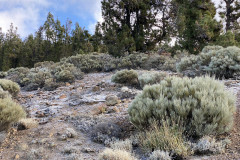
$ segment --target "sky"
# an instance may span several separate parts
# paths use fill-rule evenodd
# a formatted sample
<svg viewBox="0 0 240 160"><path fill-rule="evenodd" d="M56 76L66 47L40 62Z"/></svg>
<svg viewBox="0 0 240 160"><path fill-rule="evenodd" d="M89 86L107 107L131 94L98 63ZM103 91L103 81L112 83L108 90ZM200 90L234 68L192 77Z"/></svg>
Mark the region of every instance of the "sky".
<svg viewBox="0 0 240 160"><path fill-rule="evenodd" d="M18 32L21 37L26 37L30 34L34 34L41 25L43 25L49 11L53 14L55 19L57 18L61 21L61 25L65 23L67 19L72 20L73 26L77 21L81 27L85 27L92 35L94 32L96 23L99 21L102 22L101 9L101 0L0 0L0 26L2 29L2 31L6 33L11 23L18 28ZM217 6L221 0L214 0Z"/></svg>
<svg viewBox="0 0 240 160"><path fill-rule="evenodd" d="M94 33L96 23L99 21L102 21L101 10L101 0L0 0L0 26L5 33L9 28L9 27L12 22L14 26L18 28L18 32L21 37L26 37L30 34L34 34L41 25L43 25L48 13L51 12L54 16L55 19L60 19L62 26L66 21L67 19L72 20L73 26L77 21L80 26L90 31L90 33Z"/></svg>

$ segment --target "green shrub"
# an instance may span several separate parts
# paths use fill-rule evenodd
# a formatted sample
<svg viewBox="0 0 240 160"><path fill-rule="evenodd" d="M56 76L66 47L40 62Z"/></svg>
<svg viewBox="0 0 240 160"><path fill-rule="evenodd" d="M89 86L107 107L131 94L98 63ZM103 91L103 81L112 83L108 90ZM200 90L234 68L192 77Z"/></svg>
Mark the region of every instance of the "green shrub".
<svg viewBox="0 0 240 160"><path fill-rule="evenodd" d="M159 83L167 76L167 73L163 72L148 72L144 73L138 77L138 80L141 88L142 88L146 85L151 85Z"/></svg>
<svg viewBox="0 0 240 160"><path fill-rule="evenodd" d="M7 72L2 72L1 70L0 74L0 78L5 78L7 76Z"/></svg>
<svg viewBox="0 0 240 160"><path fill-rule="evenodd" d="M26 77L29 79L29 84L32 84L38 86L40 88L42 88L44 86L46 78L47 79L52 78L52 76L50 72L49 71L39 70L41 71L36 70L36 71L33 72L33 71L29 73L30 74Z"/></svg>
<svg viewBox="0 0 240 160"><path fill-rule="evenodd" d="M39 62L34 64L34 68L50 68L53 64L54 66L54 62L52 61L45 61L43 62Z"/></svg>
<svg viewBox="0 0 240 160"><path fill-rule="evenodd" d="M185 157L191 154L189 146L185 143L181 129L180 129L176 126L172 127L167 124L168 123L163 123L163 126L158 126L157 123L155 123L153 122L150 129L149 130L139 134L139 141L142 148L147 151L152 151L152 149L156 150L160 150L164 151L169 152L174 155Z"/></svg>
<svg viewBox="0 0 240 160"><path fill-rule="evenodd" d="M132 54L128 54L124 56L119 58L120 62L118 66L118 68L127 69L125 68L130 69L134 69L142 67L145 62L147 61L148 57L146 54L142 53L134 53Z"/></svg>
<svg viewBox="0 0 240 160"><path fill-rule="evenodd" d="M22 87L21 81L25 78L26 78L30 71L28 68L22 67L17 67L19 68L14 68L10 69L7 73L7 75L6 79L8 79L17 83L21 85Z"/></svg>
<svg viewBox="0 0 240 160"><path fill-rule="evenodd" d="M57 82L68 82L72 83L74 80L75 79L73 74L68 70L63 70L59 72L58 71L55 75L55 79L56 77Z"/></svg>
<svg viewBox="0 0 240 160"><path fill-rule="evenodd" d="M208 136L205 136L200 139L199 139L197 143L192 143L192 149L195 154L217 154L224 153L226 145L224 141L225 140L220 141L216 141L216 139Z"/></svg>
<svg viewBox="0 0 240 160"><path fill-rule="evenodd" d="M11 96L8 91L4 91L1 86L0 89L0 99L9 98L11 98Z"/></svg>
<svg viewBox="0 0 240 160"><path fill-rule="evenodd" d="M116 72L112 77L112 82L123 84L133 85L137 85L138 83L138 75L136 71L132 70L123 70Z"/></svg>
<svg viewBox="0 0 240 160"><path fill-rule="evenodd" d="M61 62L59 63L54 64L56 65L55 69L52 72L53 75L54 73L54 76L57 82L69 82L71 83L75 81L75 79L82 79L83 77L83 72L81 72L81 70L76 68L73 64Z"/></svg>
<svg viewBox="0 0 240 160"><path fill-rule="evenodd" d="M7 129L11 123L16 122L22 118L25 118L26 116L26 114L22 107L18 104L13 101L9 98L4 98L6 99L0 99L0 131Z"/></svg>
<svg viewBox="0 0 240 160"><path fill-rule="evenodd" d="M128 110L131 122L138 128L147 128L153 120L162 121L172 121L176 123L180 121L183 123L185 134L186 132L190 136L200 136L212 134L216 134L217 135L222 134L231 130L233 122L233 114L235 111L235 96L224 89L224 84L209 77L198 77L193 79L185 77L184 78L172 77L167 77L166 79L155 85L151 86L146 86L141 94L137 95L131 104Z"/></svg>
<svg viewBox="0 0 240 160"><path fill-rule="evenodd" d="M207 53L211 51L216 51L224 48L221 46L216 46L218 45L214 46L206 46L202 49L202 53Z"/></svg>
<svg viewBox="0 0 240 160"><path fill-rule="evenodd" d="M101 153L99 154L98 159L99 160L136 160L136 158L131 155L132 154L124 150L115 150L107 148L108 149L106 149Z"/></svg>
<svg viewBox="0 0 240 160"><path fill-rule="evenodd" d="M130 152L132 152L133 148L132 147L132 140L128 139L127 139L123 141L121 140L122 141L117 140L119 141L115 141L111 143L110 144L110 148L113 149L118 150L116 149L120 150L124 150Z"/></svg>
<svg viewBox="0 0 240 160"><path fill-rule="evenodd" d="M162 70L169 71L177 72L176 71L176 67L177 59L175 58L170 58L166 59L162 67Z"/></svg>
<svg viewBox="0 0 240 160"><path fill-rule="evenodd" d="M240 48L236 47L229 47L217 51L215 56L212 56L209 64L206 68L206 71L208 71L212 74L216 75L218 77L232 78L234 74L240 71Z"/></svg>
<svg viewBox="0 0 240 160"><path fill-rule="evenodd" d="M201 74L204 74L209 73L210 75L214 75L218 78L222 78L223 77L228 78L232 78L236 75L234 74L239 74L240 70L240 48L236 47L231 47L223 48L220 46L208 46L203 49L203 51L197 56L192 56L183 58L177 65L177 70L178 72L182 72L186 70L192 70L197 72L201 72Z"/></svg>
<svg viewBox="0 0 240 160"><path fill-rule="evenodd" d="M20 88L18 84L9 80L4 79L0 79L0 84L1 88L5 91L7 91L13 96L18 96L16 95L20 92Z"/></svg>
<svg viewBox="0 0 240 160"><path fill-rule="evenodd" d="M192 55L188 57L183 57L180 62L176 64L176 68L178 72L182 72L186 70L194 70L198 68L198 65L199 57L194 55Z"/></svg>
<svg viewBox="0 0 240 160"><path fill-rule="evenodd" d="M162 56L164 55L153 54L151 55L149 55L146 61L142 64L142 68L145 69L149 70L152 69L162 69L162 67L164 64L167 58L168 57Z"/></svg>
<svg viewBox="0 0 240 160"><path fill-rule="evenodd" d="M73 56L66 59L65 58L65 62L73 64L73 65L82 70L82 71L87 73L97 71L101 71L103 67L102 68L102 64L100 60L101 59L101 55L96 55L92 54L82 55L78 54L80 55Z"/></svg>
<svg viewBox="0 0 240 160"><path fill-rule="evenodd" d="M48 78L50 79L46 79L44 85L43 89L47 91L52 91L56 89L56 88L60 86L60 84L56 82L55 81L53 78Z"/></svg>

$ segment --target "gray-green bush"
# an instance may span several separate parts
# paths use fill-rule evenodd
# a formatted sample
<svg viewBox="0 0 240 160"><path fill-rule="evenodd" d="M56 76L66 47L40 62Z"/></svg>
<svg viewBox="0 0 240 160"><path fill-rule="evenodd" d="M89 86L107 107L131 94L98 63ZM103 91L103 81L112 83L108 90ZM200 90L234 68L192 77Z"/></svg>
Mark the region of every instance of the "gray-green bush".
<svg viewBox="0 0 240 160"><path fill-rule="evenodd" d="M167 73L163 72L159 72L153 71L155 72L149 72L143 73L143 74L138 76L138 80L141 88L142 88L146 85L151 85L159 83L167 76Z"/></svg>
<svg viewBox="0 0 240 160"><path fill-rule="evenodd" d="M146 86L141 94L137 95L131 104L128 110L131 122L138 128L147 128L153 120L162 121L172 121L176 123L180 121L185 129L184 131L190 136L202 136L212 134L217 135L225 133L231 130L233 123L233 115L235 111L235 96L228 91L224 89L224 84L209 77L198 77L193 79L185 77L184 78L172 77L167 77L166 79L155 85L150 86Z"/></svg>
<svg viewBox="0 0 240 160"><path fill-rule="evenodd" d="M190 148L186 143L183 137L183 134L181 129L176 126L170 126L169 124L165 123L164 122L162 126L160 126L155 122L154 122L149 126L151 126L149 129L144 131L145 132L140 133L138 137L140 145L145 151L160 150L168 152L174 155L182 157L186 157L191 154Z"/></svg>
<svg viewBox="0 0 240 160"><path fill-rule="evenodd" d="M132 70L128 70L124 69L126 70L117 71L112 77L112 82L123 84L133 85L137 85L138 83L138 75L136 71Z"/></svg>
<svg viewBox="0 0 240 160"><path fill-rule="evenodd" d="M195 56L186 57L181 60L177 65L177 70L178 72L182 72L186 70L192 70L197 72L201 72L201 74L205 74L207 73L211 75L215 75L218 79L223 77L228 78L232 78L236 75L235 74L239 75L240 71L240 48L234 46L230 47L224 48L220 46L206 46L199 55Z"/></svg>
<svg viewBox="0 0 240 160"><path fill-rule="evenodd" d="M20 88L18 84L10 80L4 79L0 79L0 86L4 91L8 91L12 96L18 96L16 95L20 92Z"/></svg>
<svg viewBox="0 0 240 160"><path fill-rule="evenodd" d="M2 131L8 128L11 123L16 122L22 118L25 118L26 116L26 114L22 107L18 104L14 102L11 98L6 98L4 99L0 99L0 131Z"/></svg>
<svg viewBox="0 0 240 160"><path fill-rule="evenodd" d="M7 73L7 76L5 78L13 81L17 83L22 86L22 83L21 83L24 78L27 78L25 77L29 74L30 70L28 68L22 67L16 67L18 68L14 68L10 69Z"/></svg>

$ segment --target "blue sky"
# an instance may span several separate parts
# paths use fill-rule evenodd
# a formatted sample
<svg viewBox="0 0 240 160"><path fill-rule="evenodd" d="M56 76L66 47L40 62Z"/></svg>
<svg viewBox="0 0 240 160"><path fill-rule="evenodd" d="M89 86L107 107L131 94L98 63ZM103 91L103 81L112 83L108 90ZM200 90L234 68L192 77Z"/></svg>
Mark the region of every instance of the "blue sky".
<svg viewBox="0 0 240 160"><path fill-rule="evenodd" d="M18 27L18 32L22 38L27 36L32 33L33 34L38 29L41 24L42 26L46 19L48 12L51 12L54 16L60 20L63 25L68 18L73 21L73 28L76 21L79 23L81 27L84 27L92 33L94 33L95 25L98 21L102 22L101 9L101 0L0 0L0 26L5 33L8 30L11 23ZM216 3L220 3L220 0L212 0Z"/></svg>
<svg viewBox="0 0 240 160"><path fill-rule="evenodd" d="M84 27L90 31L90 33L93 33L95 28L96 21L102 21L101 12L101 0L0 0L0 26L5 33L8 30L11 23L18 28L18 32L21 36L23 38L30 34L35 32L39 27L39 26L43 24L46 19L48 12L51 12L54 16L54 18L58 18L64 25L67 19L67 18L73 21L73 28L76 21L79 23L81 27Z"/></svg>

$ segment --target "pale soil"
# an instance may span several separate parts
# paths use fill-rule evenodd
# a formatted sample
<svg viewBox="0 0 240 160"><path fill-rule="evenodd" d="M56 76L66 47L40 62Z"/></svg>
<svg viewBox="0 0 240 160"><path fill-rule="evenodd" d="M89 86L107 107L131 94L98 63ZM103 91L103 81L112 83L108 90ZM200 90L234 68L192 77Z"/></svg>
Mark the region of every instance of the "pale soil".
<svg viewBox="0 0 240 160"><path fill-rule="evenodd" d="M122 99L116 106L106 106L104 101L106 96L111 95L118 95L120 92L121 86L111 83L110 79L113 73L93 73L91 74L86 74L83 80L78 81L73 84L69 84L54 91L45 91L21 92L19 98L19 102L26 107L30 117L39 121L40 125L36 128L25 130L21 130L11 129L6 139L0 148L0 159L7 160L15 159L24 160L30 159L59 160L73 160L77 158L84 160L84 159L93 160L97 159L98 153L102 151L105 147L103 144L99 144L91 141L91 130L93 126L102 122L114 122L122 127L122 137L128 137L131 133L134 127L129 123L127 115L127 108L132 99ZM193 157L190 159L240 159L240 110L238 109L235 120L235 125L233 130L228 137L232 140L232 144L228 146L225 154L213 156ZM61 136L66 132L66 128L72 128L76 130L78 135L74 138L68 138L62 141ZM235 93L239 92L238 97L240 101L240 82L234 81L228 83L228 88L233 89ZM101 113L98 108L105 107L107 112ZM69 148L73 153L66 153Z"/></svg>

